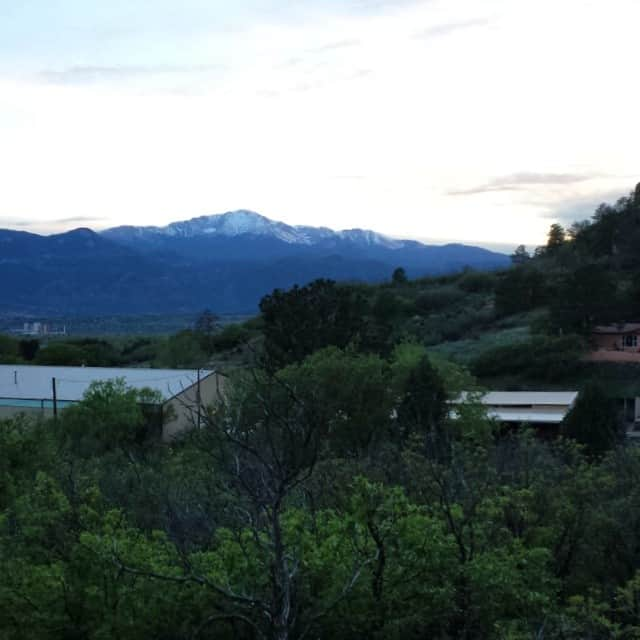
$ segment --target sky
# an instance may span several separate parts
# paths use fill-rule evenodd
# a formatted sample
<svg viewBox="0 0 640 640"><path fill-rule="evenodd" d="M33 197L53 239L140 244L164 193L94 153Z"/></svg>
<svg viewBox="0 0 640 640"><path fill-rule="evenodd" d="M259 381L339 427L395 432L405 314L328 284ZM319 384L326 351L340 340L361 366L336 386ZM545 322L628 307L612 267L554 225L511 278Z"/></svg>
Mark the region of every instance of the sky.
<svg viewBox="0 0 640 640"><path fill-rule="evenodd" d="M588 219L598 204L627 194L640 179L640 89L637 66L637 26L640 21L640 2L633 0L182 0L0 0L0 227L48 233L84 226L99 229L122 224L155 225L243 208L289 223L343 228L369 228L396 237L497 246L541 245L551 223Z"/></svg>

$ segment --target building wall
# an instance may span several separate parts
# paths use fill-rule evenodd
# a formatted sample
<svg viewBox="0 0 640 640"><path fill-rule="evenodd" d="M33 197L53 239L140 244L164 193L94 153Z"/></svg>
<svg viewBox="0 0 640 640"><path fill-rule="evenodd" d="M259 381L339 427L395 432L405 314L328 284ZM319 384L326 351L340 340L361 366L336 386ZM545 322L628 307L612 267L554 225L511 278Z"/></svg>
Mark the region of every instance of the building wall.
<svg viewBox="0 0 640 640"><path fill-rule="evenodd" d="M163 404L163 413L165 417L162 433L163 440L169 441L179 434L189 429L198 427L199 418L198 411L197 385L193 385ZM215 403L222 395L225 379L221 375L214 373L200 381L200 407L206 407Z"/></svg>
<svg viewBox="0 0 640 640"><path fill-rule="evenodd" d="M625 347L624 344L624 340L625 334L593 334L593 340L594 344L597 349L614 350L619 350L638 351L640 348L640 337L638 338L636 347L631 346ZM628 335L639 335L635 332Z"/></svg>

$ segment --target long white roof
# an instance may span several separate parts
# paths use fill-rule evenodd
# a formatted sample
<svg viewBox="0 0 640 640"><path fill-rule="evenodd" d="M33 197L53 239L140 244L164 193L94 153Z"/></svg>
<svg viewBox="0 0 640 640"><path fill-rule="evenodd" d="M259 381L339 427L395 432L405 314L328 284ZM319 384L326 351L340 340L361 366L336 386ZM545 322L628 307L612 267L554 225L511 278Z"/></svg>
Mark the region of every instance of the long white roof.
<svg viewBox="0 0 640 640"><path fill-rule="evenodd" d="M44 366L22 365L0 365L0 399L43 400L52 400L52 379L55 378L57 399L61 401L80 401L92 382L124 378L126 385L137 389L148 388L159 392L165 401L197 383L198 373L196 369L182 370L168 369L120 368ZM207 370L200 370L201 380L214 372Z"/></svg>
<svg viewBox="0 0 640 640"><path fill-rule="evenodd" d="M485 405L496 406L532 406L547 405L572 406L578 395L578 391L491 391L480 395L480 402ZM460 397L455 402L464 402L468 396L468 392L463 392Z"/></svg>
<svg viewBox="0 0 640 640"><path fill-rule="evenodd" d="M490 391L479 396L479 400L487 409L487 415L501 422L544 424L560 424L573 405L578 395L578 391L546 391L540 392L518 391L513 392L505 391ZM459 404L465 401L469 396L469 392L463 392L459 398L452 400L453 404ZM455 411L451 414L455 416Z"/></svg>

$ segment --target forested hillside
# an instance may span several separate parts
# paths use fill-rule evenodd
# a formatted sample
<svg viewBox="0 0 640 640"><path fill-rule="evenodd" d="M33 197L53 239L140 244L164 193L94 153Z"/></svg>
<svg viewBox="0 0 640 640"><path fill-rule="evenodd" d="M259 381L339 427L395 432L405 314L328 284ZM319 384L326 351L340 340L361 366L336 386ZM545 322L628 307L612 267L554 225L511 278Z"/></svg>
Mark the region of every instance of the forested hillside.
<svg viewBox="0 0 640 640"><path fill-rule="evenodd" d="M95 385L81 404L63 411L57 420L8 419L0 422L0 635L9 640L195 639L412 638L600 640L640 637L640 451L621 436L609 392L613 377L603 367L580 362L591 325L615 319L636 319L638 268L634 239L640 231L640 191L614 205L600 207L591 222L551 230L548 243L530 256L520 248L509 271L409 280L400 266L383 286L340 285L324 279L263 297L256 320L220 329L213 313L203 313L193 329L167 338L120 340L62 340L45 345L6 338L0 344L3 360L42 363L201 366L213 363L230 377L226 398L203 413L201 427L168 444L157 441L135 394L116 383ZM489 420L474 394L453 413L449 400L498 382L517 389L585 384L584 393L552 439L543 439L529 429L508 430Z"/></svg>

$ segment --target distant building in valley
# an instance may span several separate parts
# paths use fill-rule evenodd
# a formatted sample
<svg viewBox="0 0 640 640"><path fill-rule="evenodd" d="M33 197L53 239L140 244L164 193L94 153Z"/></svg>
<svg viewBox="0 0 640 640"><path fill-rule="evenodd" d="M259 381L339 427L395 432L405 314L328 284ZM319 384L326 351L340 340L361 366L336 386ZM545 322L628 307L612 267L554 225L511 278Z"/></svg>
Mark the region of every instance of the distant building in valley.
<svg viewBox="0 0 640 640"><path fill-rule="evenodd" d="M26 336L32 336L36 337L45 336L63 336L67 335L66 325L59 327L54 327L47 323L36 321L38 322L24 322L22 329L15 330L15 333Z"/></svg>
<svg viewBox="0 0 640 640"><path fill-rule="evenodd" d="M34 415L51 416L69 406L80 402L92 382L123 379L126 385L139 390L147 388L159 393L162 400L157 407L162 419L162 438L167 441L180 432L198 425L202 413L207 406L213 404L221 395L223 383L223 377L215 371L162 369L42 366L18 365L0 365L0 419L22 413Z"/></svg>

